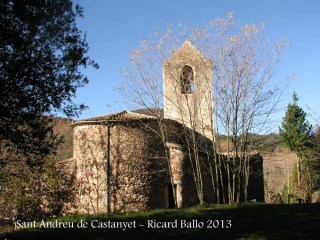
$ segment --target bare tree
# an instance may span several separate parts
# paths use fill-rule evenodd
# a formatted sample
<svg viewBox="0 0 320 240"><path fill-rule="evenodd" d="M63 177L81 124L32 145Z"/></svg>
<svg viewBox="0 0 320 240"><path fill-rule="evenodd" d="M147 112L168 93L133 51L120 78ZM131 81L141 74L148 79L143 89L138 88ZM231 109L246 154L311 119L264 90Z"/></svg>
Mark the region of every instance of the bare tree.
<svg viewBox="0 0 320 240"><path fill-rule="evenodd" d="M252 133L260 134L268 131L268 123L278 104L283 88L276 86L273 80L283 52L287 45L282 42L273 43L264 38L264 25L248 25L242 26L233 20L233 14L229 13L225 19L220 18L210 21L205 27L197 28L180 25L176 28L171 25L167 25L167 30L162 34L158 30L154 36L148 40L143 40L140 47L132 51L128 68L124 70L125 82L122 87L125 98L131 107L145 107L151 109L162 109L166 107L163 100L176 104L175 108L181 115L180 121L186 128L182 134L188 134L186 145L192 166L194 179L196 186L200 203L203 203L203 179L201 168L206 166L210 169L212 185L218 202L227 202L232 203L247 199L247 189L249 180L251 156L258 150L255 146ZM176 77L177 84L174 91L168 96L163 89L162 74L162 65L168 61L172 55L186 39L190 41L211 61L211 68L212 76L204 70L200 73L203 79L208 82L207 89L209 94L198 94L193 96L193 101L191 105L187 97L177 100L181 94L179 82L189 77L178 75L172 70L165 73ZM197 136L199 132L212 142L203 147L201 141ZM206 151L208 164L204 164L199 155L200 151ZM188 86L183 90L187 93L192 90L192 86ZM210 119L194 116L206 116L207 112ZM198 83L194 82L196 89Z"/></svg>
<svg viewBox="0 0 320 240"><path fill-rule="evenodd" d="M168 135L166 126L161 109L163 109L162 92L162 86L161 61L162 57L159 55L153 58L147 54L155 54L158 52L148 52L147 48L149 44L147 41L142 41L141 45L141 49L132 50L130 62L128 68L123 71L126 80L128 80L124 85L119 88L124 97L126 105L130 108L143 108L148 109L148 112L155 116L159 127L155 130L146 123L144 126L155 133L161 140L165 152L164 157L167 163L168 171L173 192L175 207L177 207L176 191L174 183L172 168L172 164L170 160L170 153L167 145L168 139ZM142 120L141 123L145 123Z"/></svg>

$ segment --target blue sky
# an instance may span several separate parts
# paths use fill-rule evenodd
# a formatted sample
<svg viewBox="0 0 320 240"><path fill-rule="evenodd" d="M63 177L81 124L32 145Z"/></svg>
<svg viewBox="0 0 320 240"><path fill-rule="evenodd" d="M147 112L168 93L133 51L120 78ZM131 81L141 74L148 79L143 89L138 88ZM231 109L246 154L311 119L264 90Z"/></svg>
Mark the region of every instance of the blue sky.
<svg viewBox="0 0 320 240"><path fill-rule="evenodd" d="M287 41L291 46L284 54L282 63L276 77L281 81L288 75L296 74L296 80L289 82L283 105L283 112L279 113L279 119L284 115L286 105L290 101L292 93L295 90L300 98L299 103L308 113L307 105L319 117L320 107L320 2L316 0L297 1L293 0L267 0L263 1L253 0L200 0L196 1L184 0L163 0L159 1L149 0L80 0L79 4L83 6L85 18L77 20L78 26L83 32L87 32L87 38L90 48L89 54L100 66L99 70L89 69L83 71L90 79L89 84L78 90L75 103L85 103L89 108L79 118L85 118L92 117L126 109L120 95L115 89L121 82L122 78L120 70L125 67L129 59L128 55L130 50L138 47L142 38L147 38L154 34L156 28L164 27L166 23L178 24L182 23L200 27L216 17L226 17L227 13L233 11L236 20L242 25L264 23L266 24L266 36L272 40L276 40L282 37L287 37Z"/></svg>

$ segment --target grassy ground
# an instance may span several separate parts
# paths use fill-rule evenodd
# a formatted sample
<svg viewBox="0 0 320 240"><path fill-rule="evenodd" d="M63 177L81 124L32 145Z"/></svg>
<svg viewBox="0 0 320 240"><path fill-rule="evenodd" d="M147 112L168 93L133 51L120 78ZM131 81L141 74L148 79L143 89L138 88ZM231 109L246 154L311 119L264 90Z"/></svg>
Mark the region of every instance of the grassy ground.
<svg viewBox="0 0 320 240"><path fill-rule="evenodd" d="M102 215L70 215L63 218L53 219L62 222L74 222L74 228L64 229L53 228L47 229L25 229L16 231L12 230L6 233L1 233L0 238L9 240L20 239L28 239L32 240L41 239L94 239L98 240L105 239L181 239L199 239L203 240L208 239L320 239L320 204L269 205L265 204L257 204L253 205L246 205L238 207L234 206L225 206L202 208L197 207L177 210L165 210L161 209L144 212L122 214ZM94 228L90 227L92 222L95 226L100 222L104 222L108 223L108 221L115 222L132 222L136 221L136 228L123 230L119 229L101 228ZM177 222L177 228L147 228L147 224L148 220L156 220L159 225L165 224L170 221L173 225ZM77 227L81 221L88 224L88 227L82 229ZM190 223L189 228L181 226L181 221ZM202 228L196 228L196 223L204 223ZM231 220L231 224L227 220Z"/></svg>

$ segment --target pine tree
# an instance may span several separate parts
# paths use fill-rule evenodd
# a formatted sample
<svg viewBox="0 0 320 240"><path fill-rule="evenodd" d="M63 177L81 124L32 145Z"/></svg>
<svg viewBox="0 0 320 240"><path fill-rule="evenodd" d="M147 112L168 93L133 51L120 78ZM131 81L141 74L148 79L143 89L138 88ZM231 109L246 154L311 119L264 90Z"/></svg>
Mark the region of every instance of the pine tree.
<svg viewBox="0 0 320 240"><path fill-rule="evenodd" d="M302 188L303 188L302 180L309 176L307 173L308 172L307 168L302 170L301 165L301 160L306 157L308 152L311 150L313 137L312 126L306 119L306 114L302 108L297 105L298 98L296 93L294 91L293 96L293 103L288 105L285 116L282 123L282 128L280 128L280 136L285 145L292 151L296 153L298 158L297 173L297 179L298 185L295 187L301 191L295 191L296 195L298 192L299 198L306 198L310 193L309 191L305 192ZM305 193L307 194L302 194L301 192Z"/></svg>
<svg viewBox="0 0 320 240"><path fill-rule="evenodd" d="M280 136L282 140L288 148L292 151L296 153L299 159L303 158L307 152L310 148L312 143L312 137L313 135L312 126L306 119L306 114L302 108L297 105L298 98L296 93L294 91L293 98L293 103L288 105L285 116L283 119L282 126L280 129Z"/></svg>

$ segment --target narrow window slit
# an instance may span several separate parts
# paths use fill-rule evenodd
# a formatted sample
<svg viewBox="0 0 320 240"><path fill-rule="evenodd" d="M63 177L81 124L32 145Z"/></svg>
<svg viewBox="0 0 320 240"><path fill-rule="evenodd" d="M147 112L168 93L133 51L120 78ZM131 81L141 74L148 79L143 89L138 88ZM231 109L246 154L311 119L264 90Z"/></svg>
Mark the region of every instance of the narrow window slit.
<svg viewBox="0 0 320 240"><path fill-rule="evenodd" d="M184 66L183 66L181 74L181 86L182 84L181 90L182 94L193 94L195 90L194 81L194 72L191 66L187 65L186 65Z"/></svg>

